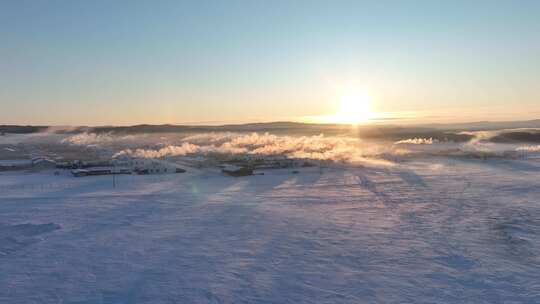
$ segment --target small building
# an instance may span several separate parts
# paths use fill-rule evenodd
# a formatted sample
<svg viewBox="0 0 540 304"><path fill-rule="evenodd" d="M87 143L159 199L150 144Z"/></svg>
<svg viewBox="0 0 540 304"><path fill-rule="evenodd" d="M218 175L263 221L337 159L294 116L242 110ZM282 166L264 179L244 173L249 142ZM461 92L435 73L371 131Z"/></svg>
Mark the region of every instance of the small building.
<svg viewBox="0 0 540 304"><path fill-rule="evenodd" d="M70 172L76 177L90 176L101 175L108 175L112 174L112 170L110 169L97 169L93 168L95 169L74 169Z"/></svg>
<svg viewBox="0 0 540 304"><path fill-rule="evenodd" d="M43 170L52 169L56 168L56 162L47 158L43 157L39 157L31 159L9 160L4 160L0 161L0 171L6 171L27 170L38 171Z"/></svg>
<svg viewBox="0 0 540 304"><path fill-rule="evenodd" d="M137 174L160 174L183 173L187 171L174 163L156 159L136 158L132 158L123 156L125 157L114 159L112 162L114 166L120 166L129 168Z"/></svg>
<svg viewBox="0 0 540 304"><path fill-rule="evenodd" d="M76 177L91 176L107 175L118 174L132 174L132 171L128 168L124 168L104 167L92 167L94 168L80 169L75 169L71 170L72 175Z"/></svg>
<svg viewBox="0 0 540 304"><path fill-rule="evenodd" d="M30 169L32 165L32 164L31 160L27 159L16 159L12 160L0 160L0 171L10 171L23 170Z"/></svg>
<svg viewBox="0 0 540 304"><path fill-rule="evenodd" d="M232 165L226 165L222 167L222 172L227 175L235 177L246 176L254 175L253 174L253 169L246 167L240 167Z"/></svg>
<svg viewBox="0 0 540 304"><path fill-rule="evenodd" d="M38 157L31 160L31 169L34 170L43 170L52 169L56 168L57 165L55 161L47 158L42 157Z"/></svg>

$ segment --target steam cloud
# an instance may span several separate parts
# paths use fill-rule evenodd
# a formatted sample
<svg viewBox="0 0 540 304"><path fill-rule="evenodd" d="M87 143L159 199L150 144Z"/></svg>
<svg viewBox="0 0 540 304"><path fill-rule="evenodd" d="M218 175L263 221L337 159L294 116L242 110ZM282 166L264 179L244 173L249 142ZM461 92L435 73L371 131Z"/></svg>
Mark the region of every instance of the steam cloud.
<svg viewBox="0 0 540 304"><path fill-rule="evenodd" d="M437 139L429 138L412 138L408 139L402 140L395 142L395 144L406 144L425 145L430 145L438 142L438 140Z"/></svg>
<svg viewBox="0 0 540 304"><path fill-rule="evenodd" d="M506 151L540 152L540 146L522 146L495 143L485 140L509 130L466 132L475 136L471 141L464 143L441 141L433 138L414 137L393 142L381 140L377 141L368 140L364 141L356 137L315 135L316 136L301 136L279 135L267 133L206 132L200 133L166 133L127 135L120 135L112 133L83 133L67 136L62 139L61 143L66 144L100 148L114 157L127 156L141 158L161 158L192 155L201 155L205 156L220 155L281 156L295 158L357 163L390 160L394 162L408 158L435 155L439 156L450 155L495 155L500 157L504 156Z"/></svg>
<svg viewBox="0 0 540 304"><path fill-rule="evenodd" d="M96 145L100 145L106 143L110 143L120 141L126 141L135 140L137 137L133 135L129 135L118 137L120 136L115 136L109 133L100 134L83 132L85 133L81 133L74 135L70 136L61 140L61 143L66 143L70 144L83 146Z"/></svg>
<svg viewBox="0 0 540 304"><path fill-rule="evenodd" d="M351 138L327 137L323 135L294 137L290 136L279 136L267 133L262 134L256 133L246 134L224 133L205 133L185 137L180 145L171 145L157 149L126 149L116 153L115 157L126 155L135 157L154 158L177 156L182 156L190 154L208 154L212 153L227 154L272 155L281 155L294 158L304 158L326 160L353 160L365 157L361 152L366 150L360 148L360 140Z"/></svg>
<svg viewBox="0 0 540 304"><path fill-rule="evenodd" d="M529 152L540 152L540 145L535 145L533 146L523 146L516 148L516 151Z"/></svg>

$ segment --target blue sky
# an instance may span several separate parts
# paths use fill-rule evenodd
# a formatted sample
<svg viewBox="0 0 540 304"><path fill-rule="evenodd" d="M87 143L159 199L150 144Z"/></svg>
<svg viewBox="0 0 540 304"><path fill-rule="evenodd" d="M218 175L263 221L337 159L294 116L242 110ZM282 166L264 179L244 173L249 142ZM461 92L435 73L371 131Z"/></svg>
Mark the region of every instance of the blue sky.
<svg viewBox="0 0 540 304"><path fill-rule="evenodd" d="M333 114L339 105L340 97L360 90L369 94L372 110L388 117L409 117L418 121L439 120L521 119L540 118L540 1L162 1L30 1L0 0L0 123L55 124L106 124L224 122L287 120L301 120Z"/></svg>

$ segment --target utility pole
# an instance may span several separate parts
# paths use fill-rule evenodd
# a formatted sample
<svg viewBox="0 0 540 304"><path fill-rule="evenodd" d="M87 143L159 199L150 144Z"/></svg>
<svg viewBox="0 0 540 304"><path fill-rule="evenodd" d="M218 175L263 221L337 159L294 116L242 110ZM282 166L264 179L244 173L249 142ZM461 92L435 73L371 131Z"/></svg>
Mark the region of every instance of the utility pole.
<svg viewBox="0 0 540 304"><path fill-rule="evenodd" d="M116 174L115 165L113 162L112 177L113 175L113 188L117 187L116 186L116 176L115 178Z"/></svg>

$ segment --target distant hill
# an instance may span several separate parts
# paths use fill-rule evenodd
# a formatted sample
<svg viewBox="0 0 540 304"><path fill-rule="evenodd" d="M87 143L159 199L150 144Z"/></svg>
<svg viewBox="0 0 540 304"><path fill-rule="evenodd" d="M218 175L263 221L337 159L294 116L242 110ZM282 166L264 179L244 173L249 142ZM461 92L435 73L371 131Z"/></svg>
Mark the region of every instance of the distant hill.
<svg viewBox="0 0 540 304"><path fill-rule="evenodd" d="M313 124L290 122L272 122L270 123L233 124L216 126L201 126L179 125L163 124L165 125L151 125L145 124L129 126L110 126L88 127L79 127L56 131L62 133L78 133L82 132L103 133L125 133L129 134L146 133L184 133L207 132L267 132L278 133L285 132L289 133L300 132L317 132L333 130L340 131L345 131L351 128L347 125Z"/></svg>
<svg viewBox="0 0 540 304"><path fill-rule="evenodd" d="M131 133L156 133L179 132L216 132L220 131L239 132L264 132L285 131L289 132L293 131L323 131L346 132L352 129L361 131L398 129L403 130L442 130L473 131L524 128L540 128L540 119L536 120L520 121L510 121L494 122L486 121L462 123L420 124L403 126L397 125L364 125L353 128L349 125L337 124L322 124L291 122L248 123L246 124L231 124L215 126L209 126L173 125L169 124L157 125L151 125L145 124L129 126L110 126L88 127L81 127L69 130L70 133L77 133L82 131L100 133L106 132Z"/></svg>
<svg viewBox="0 0 540 304"><path fill-rule="evenodd" d="M349 125L331 124L318 124L291 122L250 123L246 124L233 124L217 126L198 126L165 124L161 125L153 125L145 124L129 126L105 126L91 127L85 126L70 128L65 128L41 126L26 126L6 125L0 126L0 133L33 133L47 130L51 132L73 134L84 132L101 133L135 134L148 133L188 133L211 132L267 132L275 134L300 135L313 135L324 134L328 136L337 136L341 135L356 136L364 138L397 140L417 137L439 139L437 140L463 142L469 140L474 136L460 133L460 131L472 131L529 128L540 128L540 124L540 120L495 122L484 121L479 122L444 124L425 124L405 126L391 125L366 125L354 127ZM538 135L534 132L522 132L518 134L507 132L494 139L499 142L503 142L515 140L525 140L531 142L539 142Z"/></svg>

